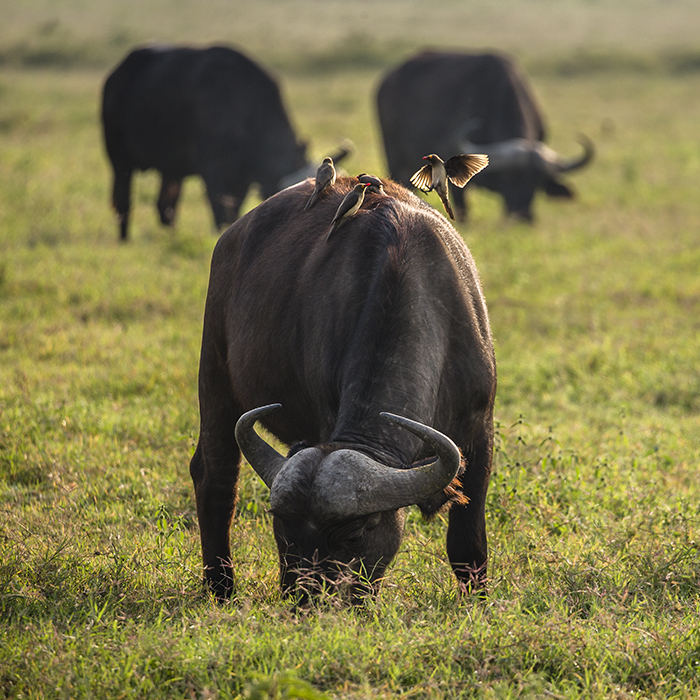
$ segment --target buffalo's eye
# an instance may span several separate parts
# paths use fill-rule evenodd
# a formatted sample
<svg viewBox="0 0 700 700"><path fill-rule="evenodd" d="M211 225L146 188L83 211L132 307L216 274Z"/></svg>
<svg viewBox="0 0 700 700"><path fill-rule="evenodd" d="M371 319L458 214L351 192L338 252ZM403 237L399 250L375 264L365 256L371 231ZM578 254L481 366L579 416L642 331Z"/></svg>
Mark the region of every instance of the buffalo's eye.
<svg viewBox="0 0 700 700"><path fill-rule="evenodd" d="M327 546L330 551L345 551L351 553L355 553L361 549L365 541L367 522L367 518L361 518L341 523L337 525L329 527L325 533L325 537Z"/></svg>

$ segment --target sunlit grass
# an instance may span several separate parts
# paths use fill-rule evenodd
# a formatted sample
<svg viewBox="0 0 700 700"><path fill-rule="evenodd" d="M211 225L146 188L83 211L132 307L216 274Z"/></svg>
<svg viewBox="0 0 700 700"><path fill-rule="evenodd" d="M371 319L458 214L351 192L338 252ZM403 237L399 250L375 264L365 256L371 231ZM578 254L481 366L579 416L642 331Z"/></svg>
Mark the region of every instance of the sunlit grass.
<svg viewBox="0 0 700 700"><path fill-rule="evenodd" d="M188 463L198 434L197 366L210 254L216 239L200 181L187 180L175 230L162 229L153 206L159 184L153 172L136 176L131 241L121 246L109 204L110 175L96 118L104 69L46 70L3 69L0 76L0 694L7 697L275 697L440 698L589 697L594 698L695 697L700 689L698 494L700 383L698 369L700 282L697 115L700 111L699 77L652 69L562 74L553 61L531 77L557 149L573 156L579 131L596 140L597 158L589 168L567 178L580 195L570 203L537 198L535 227L505 223L497 196L470 191L472 221L460 228L479 265L493 325L499 371L496 453L487 510L490 545L490 593L483 601L459 597L444 551L445 517L427 523L410 511L405 542L377 598L359 611L330 601L296 615L279 594L267 489L245 465L232 535L237 590L231 605L217 606L201 590L199 540ZM374 92L383 69L372 39L368 62L326 70L312 62L325 51L348 62L349 44L333 48L333 32L310 40L296 9L311 3L282 3L279 11L290 20L290 36L268 55L280 75L293 122L315 158L331 152L343 136L357 144L347 171L386 173L374 116ZM162 35L204 40L206 20L197 15L188 34L185 15L146 2L139 35L152 31L161 16ZM107 31L106 0L74 12L62 11L60 22L100 38ZM412 40L417 5L409 3L389 37ZM17 41L33 30L46 7L37 0L12 35ZM253 47L263 20L242 6L237 16ZM307 53L278 60L304 39ZM222 11L221 27L233 26L233 6ZM421 5L427 37L436 18ZM501 11L465 4L493 19ZM577 18L583 3L562 3ZM387 10L374 4L377 29ZM319 28L334 13L320 12ZM517 17L524 4L508 3Z"/></svg>

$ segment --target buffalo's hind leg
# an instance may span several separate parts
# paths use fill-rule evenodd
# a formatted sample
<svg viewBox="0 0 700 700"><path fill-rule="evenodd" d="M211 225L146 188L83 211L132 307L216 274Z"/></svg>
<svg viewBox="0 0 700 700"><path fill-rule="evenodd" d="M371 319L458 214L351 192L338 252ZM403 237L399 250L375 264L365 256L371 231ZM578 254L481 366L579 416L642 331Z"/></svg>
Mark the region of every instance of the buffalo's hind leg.
<svg viewBox="0 0 700 700"><path fill-rule="evenodd" d="M485 506L492 461L493 439L492 430L485 430L481 437L463 452L466 462L466 467L462 477L462 490L470 501L465 505L454 504L450 509L447 536L447 552L449 560L462 592L484 591L487 579L487 540L485 522Z"/></svg>
<svg viewBox="0 0 700 700"><path fill-rule="evenodd" d="M229 540L229 532L236 505L239 470L240 452L234 436L234 426L240 414L236 409L230 395L229 380L222 365L221 356L204 341L202 349L199 384L201 421L198 445L190 463L190 471L194 484L198 519L200 531L205 581L218 600L223 601L229 598L233 590L233 573Z"/></svg>

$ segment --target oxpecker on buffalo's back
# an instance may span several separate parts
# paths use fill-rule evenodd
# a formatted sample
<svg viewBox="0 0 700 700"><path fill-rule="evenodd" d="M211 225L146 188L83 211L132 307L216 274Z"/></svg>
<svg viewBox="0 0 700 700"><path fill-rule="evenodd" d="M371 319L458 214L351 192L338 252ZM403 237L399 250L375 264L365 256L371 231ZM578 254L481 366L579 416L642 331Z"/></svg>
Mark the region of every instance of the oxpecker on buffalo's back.
<svg viewBox="0 0 700 700"><path fill-rule="evenodd" d="M331 237L340 226L348 219L355 215L359 210L364 200L366 188L369 188L371 183L367 182L360 182L347 194L339 206L332 220L330 229L325 240L330 240Z"/></svg>
<svg viewBox="0 0 700 700"><path fill-rule="evenodd" d="M383 183L381 179L376 176L365 173L360 173L357 177L358 182L363 183L368 183L370 186L367 191L370 192L379 193L383 194Z"/></svg>
<svg viewBox="0 0 700 700"><path fill-rule="evenodd" d="M333 161L331 157L326 157L316 172L314 190L312 194L304 208L308 209L312 207L318 198L324 194L328 188L332 187L336 179L336 172Z"/></svg>

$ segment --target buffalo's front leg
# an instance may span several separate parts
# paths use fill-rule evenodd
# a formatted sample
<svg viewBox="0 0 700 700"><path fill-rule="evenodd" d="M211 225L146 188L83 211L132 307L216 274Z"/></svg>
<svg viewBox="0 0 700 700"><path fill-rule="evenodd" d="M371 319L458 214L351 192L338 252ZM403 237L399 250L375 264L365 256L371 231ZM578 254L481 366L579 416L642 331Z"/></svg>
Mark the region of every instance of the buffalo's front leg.
<svg viewBox="0 0 700 700"><path fill-rule="evenodd" d="M157 206L161 223L167 226L172 226L176 215L177 205L180 196L182 181L178 178L173 177L163 174L159 196L157 202Z"/></svg>
<svg viewBox="0 0 700 700"><path fill-rule="evenodd" d="M462 490L470 501L465 505L453 505L449 512L449 523L447 535L447 552L450 563L462 591L467 592L484 588L487 580L487 541L485 521L485 503L491 468L493 444L492 432L488 429L471 447L463 451L466 462L465 472L462 476Z"/></svg>
<svg viewBox="0 0 700 700"><path fill-rule="evenodd" d="M234 435L234 428L240 413L232 397L222 342L218 335L222 325L205 315L205 331L203 339L199 375L200 433L197 447L190 464L190 471L194 485L201 540L205 580L216 597L221 600L229 598L233 589L233 576L229 538L229 532L235 509L239 471L240 451Z"/></svg>
<svg viewBox="0 0 700 700"><path fill-rule="evenodd" d="M220 154L214 153L212 159L202 171L202 176L205 182L207 194L218 230L228 226L237 220L240 208L247 194L249 180L242 176L231 171L231 162Z"/></svg>
<svg viewBox="0 0 700 700"><path fill-rule="evenodd" d="M115 163L114 168L114 175L112 197L113 206L117 214L118 218L120 237L120 241L126 241L128 236L128 229L131 198L130 193L133 170L127 166L123 166L119 163Z"/></svg>
<svg viewBox="0 0 700 700"><path fill-rule="evenodd" d="M230 525L234 514L237 495L238 462L240 455L237 446L229 452L225 465L216 465L208 461L201 437L190 464L190 471L194 484L198 519L200 531L205 580L213 594L221 601L229 598L233 589L233 574L229 538Z"/></svg>

